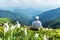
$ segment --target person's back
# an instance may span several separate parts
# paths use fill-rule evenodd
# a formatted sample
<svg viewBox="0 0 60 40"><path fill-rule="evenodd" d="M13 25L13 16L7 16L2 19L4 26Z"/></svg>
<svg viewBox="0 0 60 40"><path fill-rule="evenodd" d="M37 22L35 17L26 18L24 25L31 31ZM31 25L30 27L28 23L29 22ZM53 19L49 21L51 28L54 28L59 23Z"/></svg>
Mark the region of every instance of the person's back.
<svg viewBox="0 0 60 40"><path fill-rule="evenodd" d="M32 23L32 27L35 28L42 28L42 23L39 21L33 21Z"/></svg>
<svg viewBox="0 0 60 40"><path fill-rule="evenodd" d="M39 20L39 17L37 15L35 18L35 21L32 22L32 26L31 29L36 30L34 29L42 28L42 24Z"/></svg>

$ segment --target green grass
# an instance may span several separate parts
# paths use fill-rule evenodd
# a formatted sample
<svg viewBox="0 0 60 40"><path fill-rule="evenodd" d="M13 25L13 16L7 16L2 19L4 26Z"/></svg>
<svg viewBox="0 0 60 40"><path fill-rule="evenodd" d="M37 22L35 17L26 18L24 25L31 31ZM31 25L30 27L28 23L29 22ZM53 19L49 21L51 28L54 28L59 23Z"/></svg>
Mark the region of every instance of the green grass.
<svg viewBox="0 0 60 40"><path fill-rule="evenodd" d="M2 24L8 21L9 22L11 22L11 20L7 18L0 18L0 24Z"/></svg>
<svg viewBox="0 0 60 40"><path fill-rule="evenodd" d="M9 27L9 31L5 32L4 31L3 27L1 25L0 27L0 40L44 40L44 35L46 35L52 40L60 40L60 29L56 29L50 30L49 31L50 27L47 31L46 28L43 28L41 31L41 29L37 31L30 30L30 27L26 26L21 26L20 28L16 28L15 26L15 29L11 31ZM7 18L0 18L0 24L2 24L8 21L9 22L11 22L11 20ZM27 28L27 36L26 36L24 31L26 31L23 29ZM39 35L36 39L35 35L37 32ZM43 29L44 29L44 30L43 31Z"/></svg>
<svg viewBox="0 0 60 40"><path fill-rule="evenodd" d="M45 30L41 30L35 31L29 29L31 28L27 27L21 27L18 29L19 28L15 28L13 31L9 30L9 31L5 33L5 35L4 39L7 40L43 40L44 35L46 35L50 37L51 38L55 37L54 38L54 40L60 40L60 30L59 32L60 29L48 30L50 29L46 30L44 27ZM27 36L25 36L24 29L25 28L27 28ZM39 35L39 37L37 38L35 37L35 33L38 33ZM53 40L52 38L51 40ZM22 29L24 30L21 30Z"/></svg>

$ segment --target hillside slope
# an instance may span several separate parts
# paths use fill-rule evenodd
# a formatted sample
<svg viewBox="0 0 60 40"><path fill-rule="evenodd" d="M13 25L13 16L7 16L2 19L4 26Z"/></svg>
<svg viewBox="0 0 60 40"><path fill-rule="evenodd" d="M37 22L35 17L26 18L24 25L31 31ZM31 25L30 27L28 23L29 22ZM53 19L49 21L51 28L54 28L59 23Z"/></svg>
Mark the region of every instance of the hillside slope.
<svg viewBox="0 0 60 40"><path fill-rule="evenodd" d="M25 25L29 25L29 20L30 20L29 16L25 15L21 13L13 12L6 10L0 10L0 18L7 18L11 19L15 21L19 21L20 23Z"/></svg>
<svg viewBox="0 0 60 40"><path fill-rule="evenodd" d="M54 9L53 10L50 10L43 13L42 14L38 15L40 17L40 20L42 21L43 25L47 25L48 26L48 23L50 23L51 25L53 25L52 23L56 24L54 22L56 22L56 21L53 22L53 20L56 20L57 19L57 23L59 18L60 18L60 8ZM59 20L60 21L60 20ZM51 22L52 22L52 23Z"/></svg>

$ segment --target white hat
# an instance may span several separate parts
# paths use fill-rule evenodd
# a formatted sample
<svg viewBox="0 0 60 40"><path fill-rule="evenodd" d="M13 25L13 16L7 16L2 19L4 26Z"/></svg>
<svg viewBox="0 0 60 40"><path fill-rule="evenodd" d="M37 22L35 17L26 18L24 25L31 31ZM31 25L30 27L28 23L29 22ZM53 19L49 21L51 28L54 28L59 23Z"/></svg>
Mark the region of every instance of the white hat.
<svg viewBox="0 0 60 40"><path fill-rule="evenodd" d="M15 23L20 23L18 21Z"/></svg>
<svg viewBox="0 0 60 40"><path fill-rule="evenodd" d="M35 19L39 19L39 16L36 16Z"/></svg>

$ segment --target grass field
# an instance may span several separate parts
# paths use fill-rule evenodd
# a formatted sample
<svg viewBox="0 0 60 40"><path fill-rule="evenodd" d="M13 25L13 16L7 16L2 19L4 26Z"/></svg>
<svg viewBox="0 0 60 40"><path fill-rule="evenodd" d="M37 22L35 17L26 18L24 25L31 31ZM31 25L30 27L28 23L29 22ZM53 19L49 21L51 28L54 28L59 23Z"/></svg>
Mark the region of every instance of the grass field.
<svg viewBox="0 0 60 40"><path fill-rule="evenodd" d="M26 26L23 27L22 25L20 28L15 27L12 31L9 27L8 31L4 32L4 31L3 27L0 27L0 40L44 40L44 35L45 35L51 40L60 40L60 29L52 29L48 28L50 29L44 28L41 30L41 29L37 31L31 30L30 31L30 27Z"/></svg>

